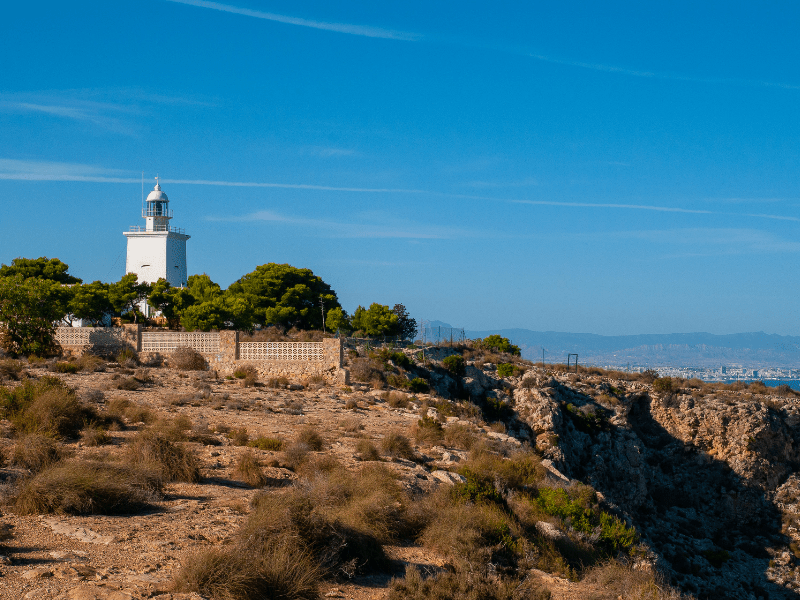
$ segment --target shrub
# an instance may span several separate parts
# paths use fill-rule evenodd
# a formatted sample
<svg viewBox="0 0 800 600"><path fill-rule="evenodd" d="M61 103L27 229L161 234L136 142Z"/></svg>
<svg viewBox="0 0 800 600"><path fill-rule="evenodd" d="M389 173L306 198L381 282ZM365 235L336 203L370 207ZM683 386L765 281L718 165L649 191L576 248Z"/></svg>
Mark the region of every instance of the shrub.
<svg viewBox="0 0 800 600"><path fill-rule="evenodd" d="M111 438L106 430L99 426L95 425L87 425L81 432L81 440L85 446L94 447L104 445L111 443Z"/></svg>
<svg viewBox="0 0 800 600"><path fill-rule="evenodd" d="M21 433L39 433L55 437L75 436L86 422L96 420L97 416L94 410L81 404L74 391L56 377L46 376L35 382L27 381L13 390L0 388L0 414L10 420L17 431Z"/></svg>
<svg viewBox="0 0 800 600"><path fill-rule="evenodd" d="M374 444L370 441L365 439L360 439L356 445L356 451L358 459L362 461L376 461L380 460L380 455Z"/></svg>
<svg viewBox="0 0 800 600"><path fill-rule="evenodd" d="M356 400L351 398L347 400L345 404L345 408L349 410L354 410L359 408Z"/></svg>
<svg viewBox="0 0 800 600"><path fill-rule="evenodd" d="M454 354L446 357L442 362L443 366L455 376L461 376L465 373L466 365L464 358L460 355Z"/></svg>
<svg viewBox="0 0 800 600"><path fill-rule="evenodd" d="M429 385L427 381L419 377L416 377L409 382L409 390L413 393L423 393L429 391Z"/></svg>
<svg viewBox="0 0 800 600"><path fill-rule="evenodd" d="M14 510L19 514L44 514L48 513L71 514L126 514L146 508L155 498L155 493L160 492L160 479L142 470L101 463L72 461L56 463L40 472L22 484L14 500Z"/></svg>
<svg viewBox="0 0 800 600"><path fill-rule="evenodd" d="M233 373L234 377L241 380L243 387L254 387L258 380L258 373L255 367L251 365L246 365L241 367L240 367Z"/></svg>
<svg viewBox="0 0 800 600"><path fill-rule="evenodd" d="M283 441L279 439L261 436L253 440L249 441L247 445L254 448L267 451L280 451L283 447Z"/></svg>
<svg viewBox="0 0 800 600"><path fill-rule="evenodd" d="M265 385L270 388L276 389L281 388L286 388L290 383L288 379L284 377L278 377L276 378L272 378L268 379Z"/></svg>
<svg viewBox="0 0 800 600"><path fill-rule="evenodd" d="M251 451L247 451L239 456L233 474L235 478L245 483L251 487L262 487L266 484L267 479L258 460Z"/></svg>
<svg viewBox="0 0 800 600"><path fill-rule="evenodd" d="M674 387L672 378L668 377L661 377L654 379L652 385L655 392L663 393L667 393L673 391Z"/></svg>
<svg viewBox="0 0 800 600"><path fill-rule="evenodd" d="M98 356L88 353L84 353L76 362L82 371L93 372L101 371L105 370L105 361Z"/></svg>
<svg viewBox="0 0 800 600"><path fill-rule="evenodd" d="M368 383L374 381L378 381L385 382L385 372L386 368L385 364L376 359L368 358L357 358L352 361L350 369L351 376L356 381Z"/></svg>
<svg viewBox="0 0 800 600"><path fill-rule="evenodd" d="M130 368L139 364L138 355L136 351L132 348L126 347L121 350L117 353L116 358L117 362L122 366Z"/></svg>
<svg viewBox="0 0 800 600"><path fill-rule="evenodd" d="M322 573L311 554L303 550L292 540L278 535L262 544L256 549L251 546L204 550L187 558L175 580L176 589L185 592L196 592L206 597L224 600L259 600L265 598L279 598L287 600L316 600L319 596L318 588Z"/></svg>
<svg viewBox="0 0 800 600"><path fill-rule="evenodd" d="M75 374L80 370L80 366L76 363L72 362L55 362L51 367L51 371L64 374Z"/></svg>
<svg viewBox="0 0 800 600"><path fill-rule="evenodd" d="M461 423L454 423L448 425L444 430L444 436L445 442L448 446L468 450L472 449L479 438L470 427Z"/></svg>
<svg viewBox="0 0 800 600"><path fill-rule="evenodd" d="M128 458L134 464L146 465L158 472L167 481L183 481L191 483L196 483L200 481L200 473L195 457L186 449L171 442L163 436L151 431L146 431L138 434L128 448Z"/></svg>
<svg viewBox="0 0 800 600"><path fill-rule="evenodd" d="M18 360L8 359L4 360L0 360L0 379L4 378L9 379L18 380L23 371L24 366L22 362Z"/></svg>
<svg viewBox="0 0 800 600"><path fill-rule="evenodd" d="M306 444L299 442L294 442L287 447L283 452L281 464L292 471L298 471L309 459L310 448Z"/></svg>
<svg viewBox="0 0 800 600"><path fill-rule="evenodd" d="M384 437L381 442L381 448L386 455L403 458L409 460L413 460L416 456L409 439L397 430L390 430Z"/></svg>
<svg viewBox="0 0 800 600"><path fill-rule="evenodd" d="M441 424L431 417L425 415L416 423L412 430L412 434L418 443L427 443L433 445L437 444L443 440L443 429Z"/></svg>
<svg viewBox="0 0 800 600"><path fill-rule="evenodd" d="M353 416L339 420L338 426L347 433L352 434L357 434L365 428L362 422L358 417Z"/></svg>
<svg viewBox="0 0 800 600"><path fill-rule="evenodd" d="M124 418L131 423L137 423L142 422L147 423L151 423L156 420L156 416L149 408L136 404L125 398L115 398L108 403L107 407L107 411L109 415L120 419Z"/></svg>
<svg viewBox="0 0 800 600"><path fill-rule="evenodd" d="M169 364L173 367L185 371L193 371L191 370L201 371L206 370L207 366L206 360L200 353L193 349L188 347L178 347L169 355Z"/></svg>
<svg viewBox="0 0 800 600"><path fill-rule="evenodd" d="M113 389L125 390L130 391L135 391L141 387L141 383L134 377L126 377L128 378L121 379L117 381L109 386Z"/></svg>
<svg viewBox="0 0 800 600"><path fill-rule="evenodd" d="M64 454L56 442L52 439L38 434L30 434L23 437L18 440L11 455L11 464L15 466L27 469L35 473L62 459Z"/></svg>
<svg viewBox="0 0 800 600"><path fill-rule="evenodd" d="M320 451L323 449L324 441L321 435L317 429L311 426L304 426L299 432L297 438L298 442L306 445L311 450L316 451Z"/></svg>
<svg viewBox="0 0 800 600"><path fill-rule="evenodd" d="M407 397L404 393L394 392L386 392L382 396L389 406L393 408L404 408L408 407L409 402Z"/></svg>
<svg viewBox="0 0 800 600"><path fill-rule="evenodd" d="M242 427L231 430L228 434L228 438L232 440L233 444L237 446L244 446L248 445L249 439L249 435L247 430L245 427Z"/></svg>
<svg viewBox="0 0 800 600"><path fill-rule="evenodd" d="M550 600L551 594L548 589L533 581L527 580L523 582L511 579L493 578L481 573L471 572L441 572L424 578L415 565L408 565L404 579L392 579L387 600L515 600L523 598L527 600Z"/></svg>
<svg viewBox="0 0 800 600"><path fill-rule="evenodd" d="M501 363L497 365L497 372L500 377L519 377L525 373L525 369L519 366L512 363Z"/></svg>
<svg viewBox="0 0 800 600"><path fill-rule="evenodd" d="M103 403L105 399L105 395L102 390L96 389L85 389L81 397L87 402L98 404Z"/></svg>

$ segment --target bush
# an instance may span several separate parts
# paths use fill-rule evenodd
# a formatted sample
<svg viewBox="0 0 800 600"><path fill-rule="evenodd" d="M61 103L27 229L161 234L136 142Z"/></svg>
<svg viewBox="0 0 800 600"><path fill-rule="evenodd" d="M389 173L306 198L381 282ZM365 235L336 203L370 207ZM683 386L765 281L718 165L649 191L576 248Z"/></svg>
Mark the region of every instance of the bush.
<svg viewBox="0 0 800 600"><path fill-rule="evenodd" d="M443 429L441 424L434 419L426 415L421 418L415 425L412 430L412 434L417 442L421 444L425 443L433 445L440 443L443 438Z"/></svg>
<svg viewBox="0 0 800 600"><path fill-rule="evenodd" d="M67 374L75 374L80 370L80 366L76 363L72 362L55 362L51 367L51 371L58 373Z"/></svg>
<svg viewBox="0 0 800 600"><path fill-rule="evenodd" d="M442 362L444 367L455 376L463 376L466 368L466 364L462 355L454 354L445 358Z"/></svg>
<svg viewBox="0 0 800 600"><path fill-rule="evenodd" d="M141 422L148 423L153 423L157 417L149 408L136 404L125 398L115 398L108 403L107 407L107 411L110 416L120 419L125 419L131 423L137 423Z"/></svg>
<svg viewBox="0 0 800 600"><path fill-rule="evenodd" d="M381 442L381 448L386 455L403 458L409 460L413 460L416 456L409 439L397 430L392 430L385 435Z"/></svg>
<svg viewBox="0 0 800 600"><path fill-rule="evenodd" d="M106 430L99 426L95 425L87 425L81 432L81 439L84 445L90 447L94 447L104 445L111 443L111 438Z"/></svg>
<svg viewBox="0 0 800 600"><path fill-rule="evenodd" d="M518 346L511 344L510 339L497 335L491 335L479 341L479 346L486 350L501 353L506 353L515 356L521 356L521 351Z"/></svg>
<svg viewBox="0 0 800 600"><path fill-rule="evenodd" d="M321 571L310 553L301 549L294 541L286 537L276 536L255 549L250 546L205 550L189 557L184 563L176 578L175 584L177 591L196 592L206 597L224 600L259 600L267 598L279 598L287 600L316 600L319 596L318 588L321 577Z"/></svg>
<svg viewBox="0 0 800 600"><path fill-rule="evenodd" d="M362 461L380 461L380 455L374 444L370 441L365 439L360 439L356 445L356 451L358 459Z"/></svg>
<svg viewBox="0 0 800 600"><path fill-rule="evenodd" d="M22 362L18 360L7 359L5 360L0 360L0 379L9 379L18 380L23 371L24 366Z"/></svg>
<svg viewBox="0 0 800 600"><path fill-rule="evenodd" d="M36 434L31 434L23 437L18 440L11 455L11 465L27 469L35 473L40 471L52 464L56 463L63 458L63 453L56 442L51 438Z"/></svg>
<svg viewBox="0 0 800 600"><path fill-rule="evenodd" d="M101 371L105 370L105 361L101 358L95 355L87 353L84 353L76 362L82 371L93 372Z"/></svg>
<svg viewBox="0 0 800 600"><path fill-rule="evenodd" d="M408 565L404 579L392 579L387 600L516 600L524 598L526 600L550 600L551 594L547 588L527 579L524 583L511 579L492 578L482 573L458 572L460 573L443 572L424 578L415 565Z"/></svg>
<svg viewBox="0 0 800 600"><path fill-rule="evenodd" d="M280 451L283 447L283 441L279 439L261 436L246 443L251 447L266 451Z"/></svg>
<svg viewBox="0 0 800 600"><path fill-rule="evenodd" d="M251 487L262 487L266 484L267 479L258 460L250 450L239 456L233 474L234 478L244 482Z"/></svg>
<svg viewBox="0 0 800 600"><path fill-rule="evenodd" d="M667 393L673 391L674 387L672 378L668 377L658 378L654 379L652 385L655 392L663 393Z"/></svg>
<svg viewBox="0 0 800 600"><path fill-rule="evenodd" d="M21 433L38 433L55 437L75 436L86 422L97 420L97 415L93 409L80 403L74 391L56 377L46 376L35 382L27 381L13 390L0 388L0 414L11 421L15 429Z"/></svg>
<svg viewBox="0 0 800 600"><path fill-rule="evenodd" d="M323 449L324 441L321 435L317 429L311 426L305 426L298 432L297 442L304 444L312 451L320 451Z"/></svg>
<svg viewBox="0 0 800 600"><path fill-rule="evenodd" d="M242 427L231 430L228 434L228 438L229 437L235 446L244 446L248 445L249 439L249 435L247 430L245 427Z"/></svg>
<svg viewBox="0 0 800 600"><path fill-rule="evenodd" d="M193 349L188 347L178 347L169 356L169 364L173 367L185 371L193 371L191 370L201 371L206 370L207 366L206 360L200 353Z"/></svg>
<svg viewBox="0 0 800 600"><path fill-rule="evenodd" d="M126 347L119 351L116 356L116 360L120 366L124 366L130 368L135 366L139 364L138 354L135 350L129 347Z"/></svg>
<svg viewBox="0 0 800 600"><path fill-rule="evenodd" d="M519 366L512 363L501 363L497 365L497 372L500 377L519 377L525 373L525 369Z"/></svg>
<svg viewBox="0 0 800 600"><path fill-rule="evenodd" d="M265 382L266 387L276 389L282 389L287 387L290 383L288 379L284 377L279 377L273 378L268 379L266 383Z"/></svg>
<svg viewBox="0 0 800 600"><path fill-rule="evenodd" d="M350 369L350 373L353 380L360 382L369 383L375 381L385 382L386 374L385 372L386 368L385 364L376 359L368 358L357 358L352 361Z"/></svg>
<svg viewBox="0 0 800 600"><path fill-rule="evenodd" d="M23 483L14 500L14 510L19 514L127 514L147 508L161 489L159 478L142 470L100 463L75 461L57 463L45 469Z"/></svg>
<svg viewBox="0 0 800 600"><path fill-rule="evenodd" d="M430 386L427 381L419 377L416 377L409 382L409 390L413 393L423 393L428 391Z"/></svg>
<svg viewBox="0 0 800 600"><path fill-rule="evenodd" d="M183 481L191 483L196 483L200 481L200 474L197 462L194 456L184 448L173 443L161 435L150 431L146 431L138 434L133 440L128 449L128 458L134 465L145 465L160 473L165 481Z"/></svg>
<svg viewBox="0 0 800 600"><path fill-rule="evenodd" d="M242 387L254 387L258 380L258 373L255 367L251 365L246 365L236 369L233 374L235 378L242 380Z"/></svg>
<svg viewBox="0 0 800 600"><path fill-rule="evenodd" d="M445 442L449 447L460 448L466 450L471 450L478 440L476 433L468 426L461 423L448 424L444 431L444 436Z"/></svg>

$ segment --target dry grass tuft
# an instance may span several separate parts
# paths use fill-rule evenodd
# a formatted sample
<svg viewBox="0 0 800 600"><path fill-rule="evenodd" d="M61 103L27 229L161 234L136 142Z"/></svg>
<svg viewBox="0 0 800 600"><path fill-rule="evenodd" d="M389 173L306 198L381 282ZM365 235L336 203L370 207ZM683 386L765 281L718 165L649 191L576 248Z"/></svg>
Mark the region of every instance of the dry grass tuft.
<svg viewBox="0 0 800 600"><path fill-rule="evenodd" d="M160 478L140 469L87 461L69 461L54 464L35 475L22 484L14 500L14 510L19 514L127 514L138 511L149 506L161 489Z"/></svg>
<svg viewBox="0 0 800 600"><path fill-rule="evenodd" d="M107 405L107 411L110 416L126 420L130 423L154 423L157 419L157 415L148 408L134 403L127 399L121 398L117 398L110 401Z"/></svg>
<svg viewBox="0 0 800 600"><path fill-rule="evenodd" d="M228 432L228 436L235 446L246 446L250 440L250 438L246 427L243 426L232 430Z"/></svg>
<svg viewBox="0 0 800 600"><path fill-rule="evenodd" d="M63 452L56 442L51 438L42 435L34 434L30 434L23 437L18 440L11 455L10 461L12 465L30 470L35 473L40 471L52 464L57 462L63 458Z"/></svg>
<svg viewBox="0 0 800 600"><path fill-rule="evenodd" d="M277 536L255 549L251 546L206 550L191 556L185 561L175 580L176 589L185 592L197 592L207 597L222 600L259 600L269 598L279 598L283 600L316 600L319 596L318 588L322 573L313 556L299 548L295 541L284 537Z"/></svg>
<svg viewBox="0 0 800 600"><path fill-rule="evenodd" d="M686 596L664 582L662 577L650 571L637 569L616 560L612 560L589 571L582 581L587 584L600 586L605 591L604 595L597 595L598 600L613 600L620 597L647 600L689 600L690 596Z"/></svg>
<svg viewBox="0 0 800 600"><path fill-rule="evenodd" d="M110 444L111 442L111 438L105 429L96 425L86 425L81 432L81 440L84 445L90 447L95 447Z"/></svg>
<svg viewBox="0 0 800 600"><path fill-rule="evenodd" d="M266 484L267 480L259 461L251 451L247 451L239 456L233 474L234 478L245 483L251 487L262 487Z"/></svg>
<svg viewBox="0 0 800 600"><path fill-rule="evenodd" d="M409 460L414 460L416 455L408 438L397 430L390 430L381 441L381 448L384 453L390 456L403 458Z"/></svg>
<svg viewBox="0 0 800 600"><path fill-rule="evenodd" d="M358 459L362 461L380 461L380 453L374 444L370 441L365 439L360 439L356 445L356 451Z"/></svg>
<svg viewBox="0 0 800 600"><path fill-rule="evenodd" d="M129 445L128 452L128 460L135 465L139 464L146 465L159 473L167 481L183 481L195 484L201 480L197 461L191 452L181 446L177 445L158 433L151 431L145 431L138 434Z"/></svg>
<svg viewBox="0 0 800 600"><path fill-rule="evenodd" d="M444 431L444 440L448 447L458 448L466 450L471 450L476 444L479 438L472 428L467 425L460 423L452 423L447 426Z"/></svg>
<svg viewBox="0 0 800 600"><path fill-rule="evenodd" d="M390 584L390 590L386 600L522 600L549 600L552 594L547 588L528 578L523 582L516 580L497 577L490 577L485 574L470 572L462 573L440 572L425 579L416 566L411 565L407 567L404 579L393 579Z"/></svg>
<svg viewBox="0 0 800 600"><path fill-rule="evenodd" d="M0 379L7 379L18 380L23 373L24 365L22 361L10 359L0 360Z"/></svg>
<svg viewBox="0 0 800 600"><path fill-rule="evenodd" d="M299 432L297 438L297 442L304 444L312 451L322 451L324 446L324 440L320 432L315 427L308 425L310 426L304 426Z"/></svg>
<svg viewBox="0 0 800 600"><path fill-rule="evenodd" d="M266 451L280 451L283 447L283 442L281 439L262 436L250 441L246 444L251 447Z"/></svg>
<svg viewBox="0 0 800 600"><path fill-rule="evenodd" d="M354 416L346 417L340 420L338 423L339 428L343 430L346 433L351 434L357 434L364 429L364 425L362 422L362 420Z"/></svg>
<svg viewBox="0 0 800 600"><path fill-rule="evenodd" d="M205 371L207 367L206 359L200 353L193 349L188 347L181 347L175 349L169 356L169 365L174 368L185 371Z"/></svg>
<svg viewBox="0 0 800 600"><path fill-rule="evenodd" d="M85 353L81 357L77 359L76 363L79 367L81 371L90 372L100 372L105 370L106 361L95 355L89 353Z"/></svg>
<svg viewBox="0 0 800 600"><path fill-rule="evenodd" d="M270 378L266 381L265 386L269 388L278 389L282 389L287 387L290 383L288 379L284 377L278 377L276 378Z"/></svg>

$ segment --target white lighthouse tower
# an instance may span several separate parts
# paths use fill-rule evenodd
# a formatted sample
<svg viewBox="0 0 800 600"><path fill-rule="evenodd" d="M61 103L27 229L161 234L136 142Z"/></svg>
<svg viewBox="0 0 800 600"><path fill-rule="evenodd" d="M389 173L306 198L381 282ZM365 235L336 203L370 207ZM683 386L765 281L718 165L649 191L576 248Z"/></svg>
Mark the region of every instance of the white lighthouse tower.
<svg viewBox="0 0 800 600"><path fill-rule="evenodd" d="M181 287L187 284L186 241L191 237L185 234L184 230L170 227L169 222L172 216L167 195L163 192L156 177L156 185L147 197L142 214L146 221L145 227L132 226L128 232L124 232L127 242L126 274L136 273L140 282L154 283L160 278L164 278L174 287Z"/></svg>

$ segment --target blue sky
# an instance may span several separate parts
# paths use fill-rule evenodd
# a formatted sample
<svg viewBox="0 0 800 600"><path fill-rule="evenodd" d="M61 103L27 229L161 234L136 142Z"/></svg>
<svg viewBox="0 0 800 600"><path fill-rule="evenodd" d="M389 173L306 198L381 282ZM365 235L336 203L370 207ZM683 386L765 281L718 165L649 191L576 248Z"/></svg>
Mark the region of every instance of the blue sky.
<svg viewBox="0 0 800 600"><path fill-rule="evenodd" d="M205 272L224 286L266 261L310 268L335 288L346 310L373 302L405 304L418 319L440 319L472 329L513 328L614 334L754 331L798 335L800 189L800 63L796 41L800 12L797 3L690 2L654 3L299 2L243 1L30 2L5 5L0 31L0 262L43 255L64 259L83 280L117 280L125 271L125 230L140 223L141 172L148 192L158 172L175 214L172 224L187 229L189 273Z"/></svg>

